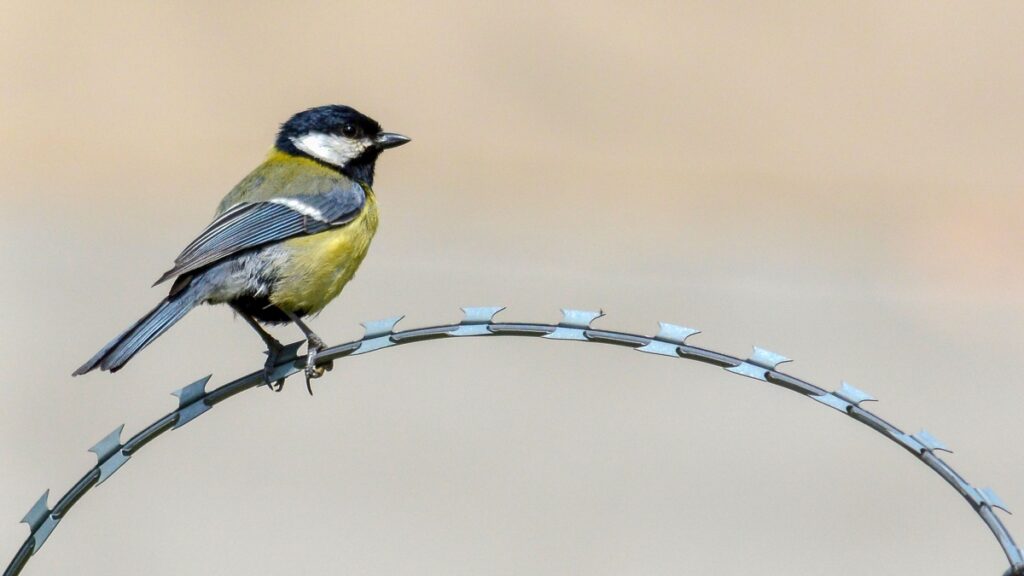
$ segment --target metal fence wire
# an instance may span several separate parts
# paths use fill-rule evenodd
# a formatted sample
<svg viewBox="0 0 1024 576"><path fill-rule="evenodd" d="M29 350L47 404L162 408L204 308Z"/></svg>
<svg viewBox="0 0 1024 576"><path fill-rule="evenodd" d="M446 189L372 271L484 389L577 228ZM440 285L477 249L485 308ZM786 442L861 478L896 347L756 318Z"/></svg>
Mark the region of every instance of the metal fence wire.
<svg viewBox="0 0 1024 576"><path fill-rule="evenodd" d="M433 339L488 336L514 336L601 343L628 347L641 352L707 363L733 373L785 388L838 411L869 427L902 447L935 472L963 497L994 535L1009 564L1004 576L1024 576L1024 554L994 511L998 508L1008 512L1006 506L990 488L977 488L968 482L937 454L942 451L951 452L948 447L925 430L910 435L862 407L862 403L876 399L843 381L839 390L829 391L777 370L779 365L791 359L755 346L749 358L744 359L687 344L687 339L700 331L663 322L655 337L591 328L593 321L602 316L603 312L563 309L561 321L557 325L538 323L495 322L494 318L504 307L463 308L464 315L460 322L401 331L394 331L402 316L364 323L365 332L362 338L326 349L317 358L318 364L388 348ZM174 392L179 406L122 443L122 424L89 449L97 455L97 463L50 508L48 489L31 508L22 521L30 526L31 533L5 569L3 576L16 576L39 550L76 502L90 490L104 482L150 441L170 430L179 428L237 394L267 383L262 369L208 391L206 386L211 376L204 377ZM286 378L305 369L306 357L298 354L302 341L287 346L270 378L271 382Z"/></svg>

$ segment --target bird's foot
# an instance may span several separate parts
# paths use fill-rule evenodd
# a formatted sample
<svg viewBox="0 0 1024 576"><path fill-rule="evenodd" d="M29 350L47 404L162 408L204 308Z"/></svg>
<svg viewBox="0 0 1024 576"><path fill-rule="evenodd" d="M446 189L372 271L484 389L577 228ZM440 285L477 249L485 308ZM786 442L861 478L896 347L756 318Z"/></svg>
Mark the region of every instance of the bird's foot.
<svg viewBox="0 0 1024 576"><path fill-rule="evenodd" d="M333 369L333 361L329 361L317 366L317 356L326 346L324 342L318 337L314 335L307 340L307 358L305 370L305 378L307 390L312 396L311 380L321 377L325 372Z"/></svg>
<svg viewBox="0 0 1024 576"><path fill-rule="evenodd" d="M278 392L282 391L284 384L284 379L277 380L275 383L271 378L277 366L280 355L284 350L284 346L276 342L272 343L268 342L268 350L266 351L267 359L264 366L264 378L269 389L274 392Z"/></svg>

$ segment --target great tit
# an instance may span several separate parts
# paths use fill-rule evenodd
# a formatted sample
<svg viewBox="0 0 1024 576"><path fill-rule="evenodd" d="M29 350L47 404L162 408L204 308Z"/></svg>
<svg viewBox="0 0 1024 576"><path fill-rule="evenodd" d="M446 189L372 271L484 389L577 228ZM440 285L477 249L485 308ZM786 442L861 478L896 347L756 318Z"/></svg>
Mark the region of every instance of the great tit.
<svg viewBox="0 0 1024 576"><path fill-rule="evenodd" d="M282 125L268 158L240 182L223 198L212 221L181 253L154 285L174 279L166 299L109 343L72 374L77 376L97 368L115 372L198 304L229 304L260 336L268 348L265 373L269 375L283 346L260 325L293 322L305 334L307 347L306 383L322 374L323 368L316 367L316 356L325 344L301 319L318 313L341 292L364 258L378 225L378 212L372 187L376 162L381 151L410 142L407 136L382 131L379 123L348 106L328 105L299 112ZM272 389L280 390L284 382L269 383Z"/></svg>

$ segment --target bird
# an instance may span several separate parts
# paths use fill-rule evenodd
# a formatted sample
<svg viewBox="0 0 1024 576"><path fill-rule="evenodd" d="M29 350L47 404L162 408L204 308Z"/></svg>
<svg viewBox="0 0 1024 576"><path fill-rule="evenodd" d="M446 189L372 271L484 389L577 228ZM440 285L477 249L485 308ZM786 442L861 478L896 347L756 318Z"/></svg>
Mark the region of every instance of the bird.
<svg viewBox="0 0 1024 576"><path fill-rule="evenodd" d="M383 131L378 122L348 106L333 104L302 110L281 125L274 144L265 160L237 184L221 201L213 219L177 257L173 266L158 279L154 286L173 279L167 296L154 308L111 341L72 373L74 377L98 369L114 373L199 304L227 304L256 331L267 347L264 375L271 390L280 391L284 381L270 382L270 376L284 347L261 325L293 323L305 335L307 355L305 374L307 389L312 393L309 380L323 375L315 360L326 344L302 319L318 314L348 284L366 255L379 223L377 204L372 187L376 162L382 151L409 143L408 136Z"/></svg>

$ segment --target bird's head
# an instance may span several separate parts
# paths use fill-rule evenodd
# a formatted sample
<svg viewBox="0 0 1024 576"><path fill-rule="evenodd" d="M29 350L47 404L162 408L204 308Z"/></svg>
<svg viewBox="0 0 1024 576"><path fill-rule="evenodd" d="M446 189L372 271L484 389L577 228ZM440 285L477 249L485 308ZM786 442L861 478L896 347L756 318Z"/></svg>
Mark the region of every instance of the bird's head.
<svg viewBox="0 0 1024 576"><path fill-rule="evenodd" d="M347 106L337 105L329 105L308 109L295 115L282 125L275 146L283 152L300 156L305 156L334 167L357 181L372 185L374 168L377 157L383 150L407 143L411 139L400 134L384 132L376 121Z"/></svg>

